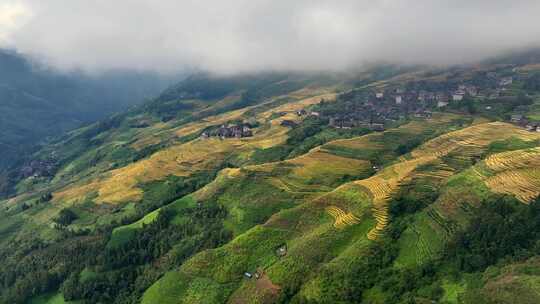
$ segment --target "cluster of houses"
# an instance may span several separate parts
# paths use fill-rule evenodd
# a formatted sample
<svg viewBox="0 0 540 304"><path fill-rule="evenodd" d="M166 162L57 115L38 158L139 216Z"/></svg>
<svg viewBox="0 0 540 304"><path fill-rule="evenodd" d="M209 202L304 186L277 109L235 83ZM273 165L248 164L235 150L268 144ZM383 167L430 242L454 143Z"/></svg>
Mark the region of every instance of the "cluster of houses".
<svg viewBox="0 0 540 304"><path fill-rule="evenodd" d="M23 178L27 178L29 177L33 178L46 177L50 177L54 175L57 166L57 162L55 158L50 158L45 160L33 160L28 163L22 167L20 173Z"/></svg>
<svg viewBox="0 0 540 304"><path fill-rule="evenodd" d="M540 132L540 121L531 121L524 117L523 115L519 114L514 114L516 115L511 115L511 122L528 130L528 131L535 132Z"/></svg>
<svg viewBox="0 0 540 304"><path fill-rule="evenodd" d="M283 120L280 124L281 126L293 128L297 126L298 125L295 121L289 120Z"/></svg>
<svg viewBox="0 0 540 304"><path fill-rule="evenodd" d="M377 100L383 99L385 95L389 95L392 97L390 99L394 101L396 105L401 105L407 103L417 103L426 106L430 104L436 104L437 107L442 107L447 106L450 100L461 100L465 94L460 91L450 92L431 92L423 90L418 91L412 90L414 91L407 92L401 89L396 89L392 95L392 93L388 94L388 92L379 92L375 93L376 99Z"/></svg>
<svg viewBox="0 0 540 304"><path fill-rule="evenodd" d="M398 89L388 92L376 92L374 95L376 100L380 100L384 98L385 95L391 95L391 98L397 106L405 103L418 103L421 105L433 107L434 106L441 108L447 106L452 101L459 101L463 100L465 96L478 97L481 89L474 85L468 84L462 84L453 90L432 92L425 90L415 91L417 90L406 91L402 89Z"/></svg>
<svg viewBox="0 0 540 304"><path fill-rule="evenodd" d="M423 118L427 119L431 118L431 114L429 105L427 101L431 97L427 94L422 94L422 101L418 101L418 93L406 92L401 89L390 90L367 93L363 92L355 93L345 96L344 108L340 113L329 115L328 120L330 126L338 129L361 128L366 128L375 131L384 131L385 127L385 123L399 120L403 118L407 115L413 115L418 118Z"/></svg>
<svg viewBox="0 0 540 304"><path fill-rule="evenodd" d="M508 85L512 85L513 77L498 77L496 73L492 73L490 83L490 87L481 87L468 83L462 83L451 89L434 91L424 90L407 90L401 87L387 89L358 94L351 92L349 96L345 96L345 108L341 113L332 115L328 117L330 126L337 128L348 128L361 127L379 131L384 129L384 124L389 121L394 121L409 115L419 118L430 119L432 114L431 109L439 108L443 108L454 102L462 101L467 96L485 98L498 98Z"/></svg>
<svg viewBox="0 0 540 304"><path fill-rule="evenodd" d="M330 117L329 120L329 126L340 129L349 129L355 127L361 128L365 128L376 131L384 131L384 123L375 123L367 121L362 121L356 120L352 118L348 118Z"/></svg>
<svg viewBox="0 0 540 304"><path fill-rule="evenodd" d="M513 82L513 77L500 77L494 72L488 72L486 76L488 80L486 85L479 86L468 83L463 83L451 88L440 90L421 89L417 90L408 90L401 87L395 87L368 92L362 91L354 91L344 94L343 99L344 108L336 113L308 111L301 109L295 112L298 117L309 116L323 118L328 121L329 126L339 129L364 128L376 131L384 131L386 123L399 120L409 116L422 119L430 119L432 115L431 109L443 108L454 102L460 102L468 96L473 97L493 99L499 97ZM252 136L251 126L247 124L227 124L213 130L203 132L201 137L240 138ZM295 128L298 123L292 120L282 120L281 126ZM538 129L538 125L529 125L530 129ZM288 113L277 113L284 116Z"/></svg>
<svg viewBox="0 0 540 304"><path fill-rule="evenodd" d="M446 107L450 101L459 101L463 100L465 96L478 97L492 99L500 97L501 93L507 90L507 87L513 83L513 76L498 77L495 72L491 72L487 73L487 77L492 80L494 87L481 87L471 84L464 83L459 85L453 89L433 92L425 90L416 91L414 90L407 92L403 89L399 88L389 92L380 91L375 93L375 99L382 99L386 94L390 93L395 101L396 104L400 104L407 101L430 102L435 102L437 107Z"/></svg>
<svg viewBox="0 0 540 304"><path fill-rule="evenodd" d="M301 109L296 111L296 114L301 117L302 116L306 116L306 115L314 117L319 117L321 113L314 111L307 112L305 109Z"/></svg>
<svg viewBox="0 0 540 304"><path fill-rule="evenodd" d="M217 137L222 139L231 138L239 138L250 137L254 135L251 129L251 125L243 123L244 124L225 124L214 130L204 131L201 135L202 138Z"/></svg>
<svg viewBox="0 0 540 304"><path fill-rule="evenodd" d="M476 86L472 85L459 85L457 90L453 91L451 96L452 101L460 101L467 95L474 97L479 97L491 99L499 98L503 92L507 90L507 87L513 83L513 78L509 76L500 78L497 83L497 87L493 88L480 88Z"/></svg>

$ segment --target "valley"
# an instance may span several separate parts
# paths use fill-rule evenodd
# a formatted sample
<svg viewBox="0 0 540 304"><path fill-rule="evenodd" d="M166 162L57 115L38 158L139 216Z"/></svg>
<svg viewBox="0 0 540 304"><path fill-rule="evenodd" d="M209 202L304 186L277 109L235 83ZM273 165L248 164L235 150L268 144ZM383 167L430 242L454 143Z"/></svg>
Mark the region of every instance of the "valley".
<svg viewBox="0 0 540 304"><path fill-rule="evenodd" d="M0 130L0 147L2 154L0 161L0 194L5 195L8 191L8 184L4 182L6 170L15 166L26 165L26 175L46 176L53 175L38 164L28 159L29 155L54 138L61 137L65 132L105 118L114 113L123 111L132 106L137 105L158 94L170 84L180 78L180 74L169 76L143 72L113 71L99 75L92 75L78 71L58 71L37 60L12 50L0 48Z"/></svg>

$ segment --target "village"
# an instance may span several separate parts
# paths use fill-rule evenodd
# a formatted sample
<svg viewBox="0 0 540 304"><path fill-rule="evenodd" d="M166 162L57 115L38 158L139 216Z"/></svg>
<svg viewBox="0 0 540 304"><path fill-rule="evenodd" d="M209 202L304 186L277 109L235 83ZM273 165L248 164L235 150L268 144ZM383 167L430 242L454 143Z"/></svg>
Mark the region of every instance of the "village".
<svg viewBox="0 0 540 304"><path fill-rule="evenodd" d="M510 122L514 124L524 128L529 131L534 132L540 132L540 121L533 121L526 119L524 115L520 114L513 114L515 115L511 115L511 117Z"/></svg>
<svg viewBox="0 0 540 304"><path fill-rule="evenodd" d="M49 177L54 176L58 165L58 162L54 154L51 154L48 159L40 160L32 160L30 161L20 169L20 175L24 178L30 178Z"/></svg>
<svg viewBox="0 0 540 304"><path fill-rule="evenodd" d="M519 75L508 76L508 72L500 76L494 72L485 72L475 80L457 81L449 81L443 84L434 85L433 83L419 82L412 82L401 86L397 85L380 88L354 90L341 94L336 102L329 103L322 100L318 106L294 111L298 117L311 117L319 120L331 127L337 129L350 129L355 128L368 129L372 131L384 131L388 124L408 118L423 119L431 119L434 111L445 111L458 110L467 102L482 101L482 110L488 114L491 109L490 100L494 103L509 99L516 98L511 91L511 86L515 80L519 80ZM217 137L221 139L253 137L252 125L248 123L241 123L229 123L206 130L201 134L201 138ZM532 131L540 131L540 122L528 121L523 115L515 114L507 118L510 122ZM301 122L290 120L283 120L280 125L291 128L297 127ZM286 113L276 113L283 117Z"/></svg>
<svg viewBox="0 0 540 304"><path fill-rule="evenodd" d="M519 79L519 75L509 76L500 76L494 72L487 72L481 76L482 81L475 81L481 84L474 84L469 81L465 81L458 83L450 83L445 87L441 88L425 83L410 83L405 86L395 86L382 89L354 90L340 96L339 107L333 106L321 107L317 113L317 116L328 120L328 125L338 129L365 128L375 131L384 131L385 125L409 117L420 119L431 119L433 111L446 111L463 107L464 102L482 101L482 111L489 113L492 108L490 102L494 103L517 99L512 94L511 87L515 79ZM530 131L540 131L540 122L528 121L523 115L515 114L508 118L509 121Z"/></svg>
<svg viewBox="0 0 540 304"><path fill-rule="evenodd" d="M221 139L234 138L239 138L250 137L254 135L251 129L253 125L246 123L241 123L237 124L231 123L227 123L229 124L224 124L217 128L206 130L201 134L201 138L217 137Z"/></svg>

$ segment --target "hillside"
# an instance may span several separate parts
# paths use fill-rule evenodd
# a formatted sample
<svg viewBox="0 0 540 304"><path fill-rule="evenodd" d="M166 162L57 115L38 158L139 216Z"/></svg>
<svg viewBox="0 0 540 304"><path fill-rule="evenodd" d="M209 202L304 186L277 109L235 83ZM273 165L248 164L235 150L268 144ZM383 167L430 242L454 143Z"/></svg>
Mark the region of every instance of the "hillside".
<svg viewBox="0 0 540 304"><path fill-rule="evenodd" d="M0 49L0 130L0 147L2 154L0 161L0 170L10 166L15 162L21 160L20 155L37 144L45 142L48 137L56 137L67 131L106 117L112 113L125 110L127 107L141 103L144 99L156 95L167 86L170 80L164 77L147 73L120 72L112 72L100 75L90 76L75 72L65 73L51 70L41 65L31 61L17 53Z"/></svg>
<svg viewBox="0 0 540 304"><path fill-rule="evenodd" d="M540 111L539 65L533 60L516 63L493 62L445 69L383 66L352 74L267 73L235 76L200 75L187 78L141 106L74 131L47 144L31 156L37 166L31 175L12 175L11 196L0 203L0 290L2 303L408 303L535 303L540 297L540 274L538 267L540 232ZM23 165L12 172L29 170Z"/></svg>

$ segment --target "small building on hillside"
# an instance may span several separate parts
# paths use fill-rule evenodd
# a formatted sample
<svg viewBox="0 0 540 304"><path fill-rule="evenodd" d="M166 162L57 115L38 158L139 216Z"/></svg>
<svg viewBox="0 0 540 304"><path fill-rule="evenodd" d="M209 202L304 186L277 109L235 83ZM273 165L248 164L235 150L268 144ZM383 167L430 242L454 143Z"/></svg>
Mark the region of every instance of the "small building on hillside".
<svg viewBox="0 0 540 304"><path fill-rule="evenodd" d="M287 253L287 246L284 244L280 246L276 249L276 255L280 257L282 257L286 255Z"/></svg>
<svg viewBox="0 0 540 304"><path fill-rule="evenodd" d="M437 107L440 108L445 107L449 104L448 103L447 101L438 101L437 103Z"/></svg>
<svg viewBox="0 0 540 304"><path fill-rule="evenodd" d="M467 85L465 89L465 91L468 95L473 96L473 97L478 95L478 88L476 86L472 85Z"/></svg>
<svg viewBox="0 0 540 304"><path fill-rule="evenodd" d="M307 114L307 111L303 109L296 111L296 114L299 116L303 116Z"/></svg>
<svg viewBox="0 0 540 304"><path fill-rule="evenodd" d="M452 100L455 101L459 101L463 100L464 95L460 94L453 94L452 96Z"/></svg>
<svg viewBox="0 0 540 304"><path fill-rule="evenodd" d="M249 137L253 136L253 134L249 124L244 124L236 125L229 124L225 125L221 125L218 129L204 131L201 135L201 139L206 139L213 136L218 137L222 139L231 138L238 138Z"/></svg>
<svg viewBox="0 0 540 304"><path fill-rule="evenodd" d="M441 92L440 92L435 95L435 100L437 101L448 102L449 98L448 94Z"/></svg>
<svg viewBox="0 0 540 304"><path fill-rule="evenodd" d="M396 97L395 95L395 103L397 104L401 104L403 100L403 99L401 95L397 95Z"/></svg>
<svg viewBox="0 0 540 304"><path fill-rule="evenodd" d="M382 92L376 92L375 96L376 96L377 99L382 99L384 97L384 93Z"/></svg>
<svg viewBox="0 0 540 304"><path fill-rule="evenodd" d="M465 92L460 90L458 90L452 94L452 100L455 101L459 101L463 100L464 96L465 96Z"/></svg>
<svg viewBox="0 0 540 304"><path fill-rule="evenodd" d="M540 122L528 122L525 127L528 131L535 132L540 132Z"/></svg>
<svg viewBox="0 0 540 304"><path fill-rule="evenodd" d="M291 120L284 120L279 124L282 126L293 128L297 126L298 124L295 122Z"/></svg>
<svg viewBox="0 0 540 304"><path fill-rule="evenodd" d="M342 120L341 128L346 129L350 129L355 126L355 125L354 121L350 120L344 120L343 122Z"/></svg>
<svg viewBox="0 0 540 304"><path fill-rule="evenodd" d="M500 97L501 95L501 90L499 89L494 89L496 90L491 90L487 92L487 98L490 99L496 99Z"/></svg>
<svg viewBox="0 0 540 304"><path fill-rule="evenodd" d="M513 114L515 115L511 115L511 122L514 123L518 123L522 122L524 118L523 115L519 114Z"/></svg>
<svg viewBox="0 0 540 304"><path fill-rule="evenodd" d="M329 120L329 126L333 127L337 129L350 129L356 127L361 127L363 124L357 120L350 118L330 117Z"/></svg>
<svg viewBox="0 0 540 304"><path fill-rule="evenodd" d="M428 111L418 110L414 115L414 117L419 118L427 119L431 119L432 117L432 112Z"/></svg>
<svg viewBox="0 0 540 304"><path fill-rule="evenodd" d="M380 132L385 130L384 125L385 124L377 123L373 123L369 125L371 130Z"/></svg>
<svg viewBox="0 0 540 304"><path fill-rule="evenodd" d="M504 86L511 85L513 83L513 79L510 75L510 77L504 77L500 79L499 84L500 86Z"/></svg>
<svg viewBox="0 0 540 304"><path fill-rule="evenodd" d="M496 78L498 76L496 72L491 71L491 72L486 73L486 76L489 78Z"/></svg>
<svg viewBox="0 0 540 304"><path fill-rule="evenodd" d="M424 102L425 101L431 101L435 99L435 94L431 92L421 91L418 93L417 100Z"/></svg>

